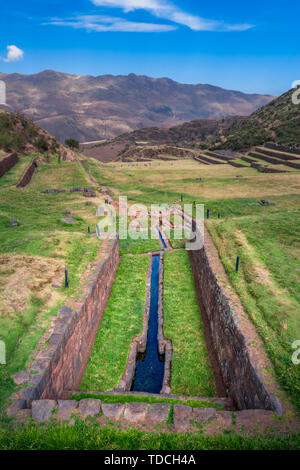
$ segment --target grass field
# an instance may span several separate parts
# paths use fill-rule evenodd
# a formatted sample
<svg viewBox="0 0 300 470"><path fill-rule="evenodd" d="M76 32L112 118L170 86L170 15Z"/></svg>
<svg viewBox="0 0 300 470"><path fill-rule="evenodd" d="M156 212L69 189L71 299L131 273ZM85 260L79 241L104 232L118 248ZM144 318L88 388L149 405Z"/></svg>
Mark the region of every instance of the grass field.
<svg viewBox="0 0 300 470"><path fill-rule="evenodd" d="M300 339L299 322L299 281L300 255L299 242L300 172L296 170L286 174L262 174L251 168L235 168L228 165L202 165L190 160L178 160L174 162L132 163L117 163L101 166L101 172L95 173L95 177L118 190L132 201L144 203L149 206L153 203L173 203L183 198L183 202L190 203L194 201L205 204L205 210L210 209L210 219L207 224L215 241L231 282L240 296L245 309L254 323L274 364L280 384L288 391L299 409L300 384L299 367L290 362L293 353L292 342ZM235 276L234 270L237 253L241 256L241 270L239 276ZM276 205L263 206L258 203L262 199L272 200ZM173 242L174 249L182 247L182 242Z"/></svg>
<svg viewBox="0 0 300 470"><path fill-rule="evenodd" d="M123 431L108 426L100 429L97 423L87 424L78 419L75 426L53 424L49 425L40 425L32 424L16 429L6 428L0 429L0 449L11 450L108 450L171 450L298 450L300 445L300 434L284 436L249 435L241 436L233 432L210 437L204 435L200 432L196 434L156 433L143 432L135 429Z"/></svg>
<svg viewBox="0 0 300 470"><path fill-rule="evenodd" d="M149 237L145 239L141 238L135 239L129 237L125 240L120 240L120 251L121 255L132 254L134 255L137 254L147 253L151 251L157 251L161 250L160 245L158 238L158 234L154 231L149 230L146 234Z"/></svg>
<svg viewBox="0 0 300 470"><path fill-rule="evenodd" d="M12 186L16 186L16 185L22 176L26 169L30 164L34 157L34 155L32 155L25 157L21 157L15 166L8 172L0 178L0 189L6 187Z"/></svg>
<svg viewBox="0 0 300 470"><path fill-rule="evenodd" d="M266 174L258 173L254 168L236 168L229 165L203 165L191 160L178 160L174 162L156 162L144 164L140 163L117 163L98 166L96 161L89 165L90 171L98 183L117 188L124 195L128 196L129 201L147 204L170 203L180 200L180 196L183 195L184 202L204 202L223 199L238 198L257 198L264 195L273 196L279 196L283 194L299 194L300 184L300 170L293 170L288 174Z"/></svg>
<svg viewBox="0 0 300 470"><path fill-rule="evenodd" d="M118 269L116 278L111 293L86 370L84 377L80 386L80 390L91 391L106 391L117 387L125 370L132 340L138 335L142 333L144 317L144 312L146 296L146 278L149 261L149 256L123 256Z"/></svg>
<svg viewBox="0 0 300 470"><path fill-rule="evenodd" d="M164 328L165 336L172 341L173 350L172 359L171 388L171 393L189 396L216 396L216 392L213 374L210 364L204 336L204 329L192 272L187 251L165 253L164 258Z"/></svg>
<svg viewBox="0 0 300 470"><path fill-rule="evenodd" d="M300 227L299 208L290 211L266 212L264 216L256 215L221 221L212 220L206 223L213 237L230 280L239 295L246 310L256 327L263 341L276 370L281 386L290 394L299 411L300 407L300 367L294 364L291 359L293 352L292 343L300 338L300 322L299 313L300 291L300 248L299 233ZM234 272L236 255L240 256L240 269L238 275Z"/></svg>
<svg viewBox="0 0 300 470"><path fill-rule="evenodd" d="M89 263L95 260L101 249L100 241L87 235L89 225L93 231L97 222L95 215L95 207L87 207L85 197L80 193L42 194L41 189L64 186L64 181L68 186L89 185L77 162L69 164L48 163L39 167L30 184L24 189L18 189L13 186L30 162L32 157L23 159L0 180L0 340L5 342L6 347L7 365L0 365L0 396L1 408L15 387L10 376L24 369L40 339L47 329L52 317L56 315L60 306L66 302L70 302L79 295L83 280L82 277ZM73 226L61 221L66 209L70 209L76 222ZM64 266L68 266L70 283L69 290L63 287ZM17 218L19 227L10 227L9 218Z"/></svg>
<svg viewBox="0 0 300 470"><path fill-rule="evenodd" d="M31 189L43 190L44 189L68 189L76 186L85 187L91 186L91 184L87 177L87 175L78 161L68 162L62 162L60 163L51 161L48 163L43 163L43 165L38 166L30 185Z"/></svg>
<svg viewBox="0 0 300 470"><path fill-rule="evenodd" d="M177 201L204 203L210 210L210 219L205 222L215 242L231 283L240 297L246 311L256 328L274 365L280 383L300 411L300 366L292 363L292 342L300 339L299 309L300 295L299 279L300 275L299 215L300 211L300 171L290 169L291 174L262 174L251 168L235 168L228 165L202 165L190 160L179 160L170 162L102 164L91 159L85 165L97 184L113 188L133 202L140 202L149 206L153 203L173 203ZM86 207L86 198L80 193L42 194L43 189L91 186L91 181L79 162L48 162L39 167L28 187L20 190L14 187L32 157L26 157L0 180L0 339L6 341L8 364L0 367L0 401L3 408L6 398L16 389L10 376L23 369L58 308L79 295L84 272L91 261L95 260L101 248L98 239L87 236L88 225L93 232L98 219L95 215L95 205L104 199L98 192L92 207ZM281 437L222 435L214 437L143 433L135 430L124 432L109 428L101 429L78 421L75 426L37 426L32 424L16 429L2 425L0 429L0 448L23 449L33 448L56 449L64 448L89 449L300 449L299 435ZM158 240L138 241L121 241L122 261L80 390L106 391L117 386L125 368L131 340L142 331L147 271L149 258L137 254L160 248ZM215 396L216 392L205 344L203 327L187 253L181 251L165 253L164 311L165 315L165 335L172 340L174 350L171 389L175 394ZM52 289L52 283L62 286L64 265L69 267L70 289ZM69 208L77 223L69 226L59 220ZM277 205L263 206L258 204L261 199L271 199ZM241 258L239 275L234 272L237 254ZM13 229L9 224L9 218L17 218L20 225ZM184 242L176 241L173 248L181 248Z"/></svg>

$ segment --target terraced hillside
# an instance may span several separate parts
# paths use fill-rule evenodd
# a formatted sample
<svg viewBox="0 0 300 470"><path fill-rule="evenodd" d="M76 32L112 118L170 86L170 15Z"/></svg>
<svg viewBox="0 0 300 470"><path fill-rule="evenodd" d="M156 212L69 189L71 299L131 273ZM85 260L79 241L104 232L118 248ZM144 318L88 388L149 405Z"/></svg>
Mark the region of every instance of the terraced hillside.
<svg viewBox="0 0 300 470"><path fill-rule="evenodd" d="M86 156L93 157L104 162L120 160L127 161L132 161L136 159L140 161L156 158L158 154L168 156L170 147L175 158L184 158L183 151L187 154L189 150L195 151L208 150L218 150L222 149L234 151L240 150L245 151L254 146L261 145L271 142L289 147L293 146L300 147L300 105L295 105L292 100L292 96L295 90L293 89L259 109L248 117L233 117L221 119L204 119L187 122L179 126L164 128L154 128L141 129L128 134L124 134L116 138L102 143L96 142L82 145L81 149Z"/></svg>
<svg viewBox="0 0 300 470"><path fill-rule="evenodd" d="M273 101L264 106L247 118L234 124L226 133L226 141L219 144L222 148L229 148L235 150L248 148L255 145L260 145L269 141L286 146L300 146L300 105L293 104L292 96L296 92L294 88Z"/></svg>

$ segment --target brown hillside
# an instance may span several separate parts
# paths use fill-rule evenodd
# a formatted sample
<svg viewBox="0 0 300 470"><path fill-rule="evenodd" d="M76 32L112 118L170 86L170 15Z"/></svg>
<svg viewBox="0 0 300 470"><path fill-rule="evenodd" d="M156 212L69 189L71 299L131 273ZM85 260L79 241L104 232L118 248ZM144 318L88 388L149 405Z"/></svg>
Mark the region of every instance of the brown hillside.
<svg viewBox="0 0 300 470"><path fill-rule="evenodd" d="M269 95L246 94L208 85L191 85L181 84L166 78L153 78L131 74L127 76L116 76L108 75L95 77L64 74L49 70L33 75L9 74L0 74L0 79L5 81L7 89L7 101L11 111L19 112L28 116L62 142L69 138L74 138L81 142L85 142L110 138L137 129L148 127L175 126L184 122L202 118L214 119L237 115L248 115L272 99Z"/></svg>

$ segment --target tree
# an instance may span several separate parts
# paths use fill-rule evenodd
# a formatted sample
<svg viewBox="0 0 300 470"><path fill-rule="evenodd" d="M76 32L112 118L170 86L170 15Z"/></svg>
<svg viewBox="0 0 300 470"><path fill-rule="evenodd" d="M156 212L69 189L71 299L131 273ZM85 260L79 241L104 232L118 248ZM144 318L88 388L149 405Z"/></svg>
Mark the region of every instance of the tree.
<svg viewBox="0 0 300 470"><path fill-rule="evenodd" d="M46 138L42 136L42 137L39 138L36 143L36 147L37 147L40 153L44 153L48 151L49 147L48 142Z"/></svg>
<svg viewBox="0 0 300 470"><path fill-rule="evenodd" d="M75 149L79 149L79 142L77 140L70 138L72 139L66 139L65 141L65 145L67 146L73 150Z"/></svg>

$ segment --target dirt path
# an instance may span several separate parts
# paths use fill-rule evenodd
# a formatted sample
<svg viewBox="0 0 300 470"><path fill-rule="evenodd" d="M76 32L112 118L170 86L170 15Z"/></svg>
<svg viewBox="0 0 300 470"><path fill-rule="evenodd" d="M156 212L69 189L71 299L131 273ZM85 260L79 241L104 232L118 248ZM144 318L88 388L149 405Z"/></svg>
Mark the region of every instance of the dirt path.
<svg viewBox="0 0 300 470"><path fill-rule="evenodd" d="M87 169L85 168L84 163L83 165L84 160L78 159L77 161L79 162L84 171L87 176L89 181L93 186L93 187L98 189L99 186L95 180L91 175Z"/></svg>

